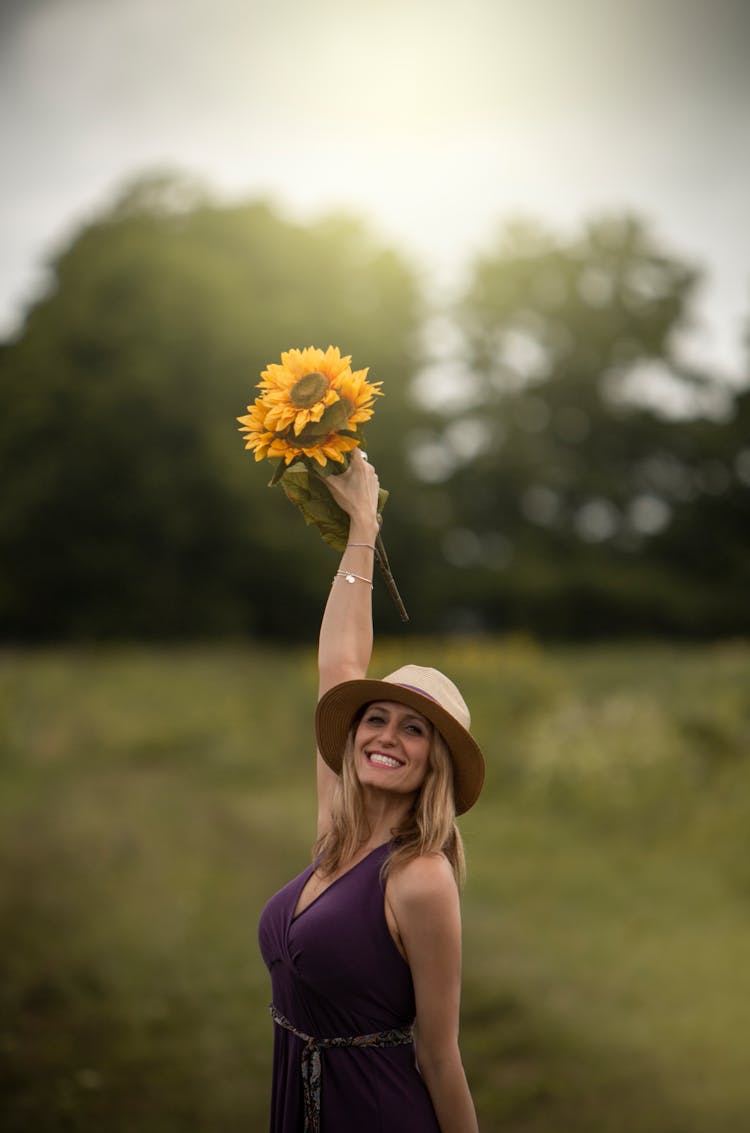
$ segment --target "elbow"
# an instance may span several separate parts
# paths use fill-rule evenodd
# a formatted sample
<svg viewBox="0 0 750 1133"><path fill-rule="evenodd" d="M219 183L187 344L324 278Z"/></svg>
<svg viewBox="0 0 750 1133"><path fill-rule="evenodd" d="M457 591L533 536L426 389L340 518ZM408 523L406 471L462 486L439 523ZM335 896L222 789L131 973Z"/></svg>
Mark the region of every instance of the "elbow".
<svg viewBox="0 0 750 1133"><path fill-rule="evenodd" d="M428 1082L441 1079L458 1071L463 1071L461 1057L457 1041L446 1041L438 1043L417 1042L416 1053L418 1067L423 1078Z"/></svg>

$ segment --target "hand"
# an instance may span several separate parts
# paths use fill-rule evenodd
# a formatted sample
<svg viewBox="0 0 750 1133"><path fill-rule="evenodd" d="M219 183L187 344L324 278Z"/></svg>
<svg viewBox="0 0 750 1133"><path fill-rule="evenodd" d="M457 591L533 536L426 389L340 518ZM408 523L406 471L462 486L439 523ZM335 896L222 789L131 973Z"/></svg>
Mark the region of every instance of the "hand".
<svg viewBox="0 0 750 1133"><path fill-rule="evenodd" d="M377 473L358 447L352 453L348 469L343 473L326 477L324 481L335 501L352 521L363 523L374 521L377 531L377 518L379 483Z"/></svg>

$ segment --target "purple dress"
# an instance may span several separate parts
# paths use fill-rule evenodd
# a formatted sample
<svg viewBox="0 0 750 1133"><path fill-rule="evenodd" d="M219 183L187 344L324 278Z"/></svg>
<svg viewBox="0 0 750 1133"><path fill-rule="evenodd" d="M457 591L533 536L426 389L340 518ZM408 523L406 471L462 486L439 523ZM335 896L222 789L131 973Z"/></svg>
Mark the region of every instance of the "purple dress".
<svg viewBox="0 0 750 1133"><path fill-rule="evenodd" d="M378 873L390 847L383 844L336 880L295 918L294 911L303 888L314 870L312 865L273 896L262 911L259 929L260 950L271 975L273 1006L299 1033L319 1039L370 1035L408 1027L415 1018L415 1001L410 969L398 951L388 929L384 909L384 890ZM397 1045L328 1047L321 1050L320 1133L441 1133L426 1086L417 1070L412 1042ZM301 1068L306 1041L277 1024L275 1028L270 1133L303 1133L305 1119Z"/></svg>

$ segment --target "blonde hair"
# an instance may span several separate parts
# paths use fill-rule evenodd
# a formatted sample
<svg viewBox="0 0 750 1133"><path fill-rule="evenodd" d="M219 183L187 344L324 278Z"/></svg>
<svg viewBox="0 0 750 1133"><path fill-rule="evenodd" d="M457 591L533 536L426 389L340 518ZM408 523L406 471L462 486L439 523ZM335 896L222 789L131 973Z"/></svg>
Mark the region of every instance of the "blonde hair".
<svg viewBox="0 0 750 1133"><path fill-rule="evenodd" d="M437 729L433 728L425 777L409 812L401 825L393 830L394 845L381 870L383 881L389 872L420 856L433 853L442 853L449 860L459 890L465 879L465 859L462 839L455 821L455 807L453 783L453 767L449 749ZM331 874L352 857L370 835L365 809L363 790L356 773L353 760L354 736L359 719L359 715L353 723L347 739L342 766L332 805L331 826L317 841L314 852L318 868L323 875Z"/></svg>

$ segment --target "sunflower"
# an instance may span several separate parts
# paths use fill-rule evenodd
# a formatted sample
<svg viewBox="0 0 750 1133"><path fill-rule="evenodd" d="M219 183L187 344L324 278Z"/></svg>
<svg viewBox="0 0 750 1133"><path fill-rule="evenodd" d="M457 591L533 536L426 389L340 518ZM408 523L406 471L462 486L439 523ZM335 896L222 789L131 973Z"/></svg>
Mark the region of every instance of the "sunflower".
<svg viewBox="0 0 750 1133"><path fill-rule="evenodd" d="M358 446L362 440L358 427L372 416L375 397L381 395L380 382L371 383L366 380L368 369L351 371L351 356L342 356L338 347L329 346L326 351L311 346L282 353L281 364L270 364L262 373L258 387L262 392L248 408L248 414L237 419L246 438L246 449L254 452L255 460L281 458L286 466L301 457L308 457L323 468L329 460L343 465L344 454Z"/></svg>

